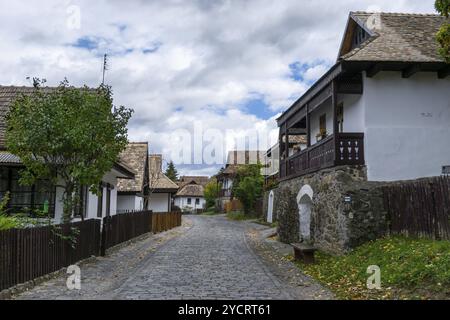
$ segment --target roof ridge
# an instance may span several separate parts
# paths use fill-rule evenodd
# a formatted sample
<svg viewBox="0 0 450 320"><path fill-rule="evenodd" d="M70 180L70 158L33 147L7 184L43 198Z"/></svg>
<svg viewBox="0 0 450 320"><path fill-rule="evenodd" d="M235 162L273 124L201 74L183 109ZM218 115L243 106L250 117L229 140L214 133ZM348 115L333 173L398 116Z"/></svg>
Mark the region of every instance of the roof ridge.
<svg viewBox="0 0 450 320"><path fill-rule="evenodd" d="M146 142L128 142L128 144L147 144L147 145L150 143Z"/></svg>
<svg viewBox="0 0 450 320"><path fill-rule="evenodd" d="M436 13L411 13L391 12L379 12L359 11L352 11L351 14L363 14L372 15L377 14L395 16L409 16L428 17L440 17L442 16Z"/></svg>

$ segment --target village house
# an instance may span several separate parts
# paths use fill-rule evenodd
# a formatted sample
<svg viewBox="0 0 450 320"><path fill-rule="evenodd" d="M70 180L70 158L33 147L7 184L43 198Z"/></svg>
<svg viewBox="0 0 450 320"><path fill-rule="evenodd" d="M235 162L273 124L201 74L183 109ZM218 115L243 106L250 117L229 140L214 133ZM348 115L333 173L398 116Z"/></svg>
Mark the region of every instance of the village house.
<svg viewBox="0 0 450 320"><path fill-rule="evenodd" d="M450 67L438 54L438 46L435 36L446 18L436 15L351 12L349 17L336 62L313 86L277 119L280 130L279 145L279 187L266 195L268 219L272 220L272 211L280 221L280 236L285 242L308 241L328 251L340 252L376 237L385 231L385 220L381 197L376 187L382 183L436 176L441 175L443 166L450 165L450 149L446 147L450 138ZM306 140L306 145L294 150L291 144L292 136L299 136Z"/></svg>
<svg viewBox="0 0 450 320"><path fill-rule="evenodd" d="M149 151L148 142L134 142L128 144L127 148L121 153L120 158L122 162L128 165L135 173L135 179L119 179L117 187L117 209L118 213L147 210L148 206L149 188L149 176L148 153Z"/></svg>
<svg viewBox="0 0 450 320"><path fill-rule="evenodd" d="M216 177L218 185L219 193L219 197L217 200L217 205L220 210L224 210L226 205L232 200L232 195L233 181L238 170L239 166L254 164L258 164L264 165L265 158L264 151L240 151L236 150L228 152L226 166L220 171ZM264 175L266 172L263 167L260 172Z"/></svg>
<svg viewBox="0 0 450 320"><path fill-rule="evenodd" d="M6 150L5 139L5 132L6 128L5 117L11 104L19 94L31 94L34 88L30 87L26 87L0 86L0 199L9 191L10 199L8 203L8 211L12 213L29 213L35 210L47 211L57 224L61 221L63 210L63 204L62 199L63 193L63 189L59 187L53 186L49 188L47 183L43 181L32 186L23 186L19 184L19 173L23 166L20 159ZM83 216L85 219L94 218L100 218L116 214L117 196L117 187L118 179L133 179L135 176L133 170L119 160L114 165L112 169L103 177L100 188L100 195L98 196L90 192L86 186L80 192L80 204L76 206L74 214L75 221ZM50 87L45 90L51 90Z"/></svg>
<svg viewBox="0 0 450 320"><path fill-rule="evenodd" d="M206 201L204 195L204 189L209 181L209 177L203 176L181 176L178 182L179 189L175 196L174 202L175 206L179 207L183 211L187 211L194 212L200 209L206 209Z"/></svg>
<svg viewBox="0 0 450 320"><path fill-rule="evenodd" d="M149 156L149 187L150 191L148 209L154 212L162 213L171 212L172 209L174 196L178 190L179 186L165 175L162 170L162 155L153 154Z"/></svg>

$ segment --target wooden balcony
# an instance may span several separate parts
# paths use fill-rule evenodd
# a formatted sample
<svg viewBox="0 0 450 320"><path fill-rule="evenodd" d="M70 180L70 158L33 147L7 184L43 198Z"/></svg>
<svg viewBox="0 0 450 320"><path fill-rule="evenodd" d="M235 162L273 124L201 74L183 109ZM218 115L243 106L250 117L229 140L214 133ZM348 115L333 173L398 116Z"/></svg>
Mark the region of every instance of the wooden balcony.
<svg viewBox="0 0 450 320"><path fill-rule="evenodd" d="M316 172L322 169L343 165L365 165L364 154L364 133L337 133L328 137L316 144L300 152L293 155L287 159L280 159L280 180L286 180Z"/></svg>
<svg viewBox="0 0 450 320"><path fill-rule="evenodd" d="M223 189L219 190L219 197L221 198L225 198L223 197L227 198L231 197L231 190L226 190Z"/></svg>

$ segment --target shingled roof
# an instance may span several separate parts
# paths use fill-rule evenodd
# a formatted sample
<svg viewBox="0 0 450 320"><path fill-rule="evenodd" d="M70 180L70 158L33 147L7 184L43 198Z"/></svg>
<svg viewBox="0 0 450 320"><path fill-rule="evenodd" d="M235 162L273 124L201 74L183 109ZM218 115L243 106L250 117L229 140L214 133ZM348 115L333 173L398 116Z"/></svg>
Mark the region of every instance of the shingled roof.
<svg viewBox="0 0 450 320"><path fill-rule="evenodd" d="M401 62L444 62L444 60L438 53L438 44L435 37L439 29L447 19L439 15L429 14L380 13L356 12L351 12L349 22L340 53L340 59L348 61L378 61ZM359 47L347 52L345 43L351 36L357 24L361 27L369 34L369 39Z"/></svg>
<svg viewBox="0 0 450 320"><path fill-rule="evenodd" d="M199 185L202 185L203 187L207 185L210 179L208 176L181 176L178 182L178 184L180 187L181 188L190 183L194 182Z"/></svg>
<svg viewBox="0 0 450 320"><path fill-rule="evenodd" d="M189 184L187 185L186 185L177 192L176 196L179 197L204 197L204 188L202 185L196 184Z"/></svg>
<svg viewBox="0 0 450 320"><path fill-rule="evenodd" d="M127 147L120 155L119 159L135 172L135 179L118 179L118 183L117 188L118 192L143 192L144 184L144 177L145 175L148 156L148 142L138 142L134 143L129 143Z"/></svg>
<svg viewBox="0 0 450 320"><path fill-rule="evenodd" d="M5 149L5 144L6 122L5 117L9 110L11 105L16 98L21 94L30 94L34 91L34 87L28 87L6 86L0 86L0 149Z"/></svg>
<svg viewBox="0 0 450 320"><path fill-rule="evenodd" d="M5 132L6 134L6 120L5 118L11 106L15 99L22 95L31 95L36 89L35 87L17 86L0 86L0 150L6 149ZM44 93L49 93L54 91L58 89L58 87L40 87L40 91ZM94 89L87 89L90 90L96 90ZM85 88L79 88L80 90Z"/></svg>
<svg viewBox="0 0 450 320"><path fill-rule="evenodd" d="M173 192L178 190L179 186L169 178L162 172L162 155L158 155L154 154L149 156L149 178L150 188L155 192Z"/></svg>

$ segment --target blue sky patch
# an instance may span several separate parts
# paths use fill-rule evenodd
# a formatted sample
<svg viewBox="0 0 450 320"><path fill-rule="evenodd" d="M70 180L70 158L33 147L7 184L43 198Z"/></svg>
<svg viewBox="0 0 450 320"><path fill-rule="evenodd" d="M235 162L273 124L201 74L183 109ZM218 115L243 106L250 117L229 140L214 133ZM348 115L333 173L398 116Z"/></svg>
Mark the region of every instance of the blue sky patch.
<svg viewBox="0 0 450 320"><path fill-rule="evenodd" d="M309 86L313 85L315 81L307 80L304 77L305 74L309 69L322 65L326 66L328 68L330 65L330 63L326 61L322 60L318 60L311 63L303 63L299 61L294 62L289 65L289 67L291 71L291 78L296 81L301 82L303 82Z"/></svg>
<svg viewBox="0 0 450 320"><path fill-rule="evenodd" d="M97 49L99 45L98 44L98 40L92 37L82 37L78 39L77 40L74 44L71 45L74 47L86 49L91 51Z"/></svg>
<svg viewBox="0 0 450 320"><path fill-rule="evenodd" d="M269 106L263 99L263 97L258 97L260 98L256 98L246 101L243 105L244 110L251 114L255 115L256 116L261 119L268 119L274 116L277 112L270 110Z"/></svg>

